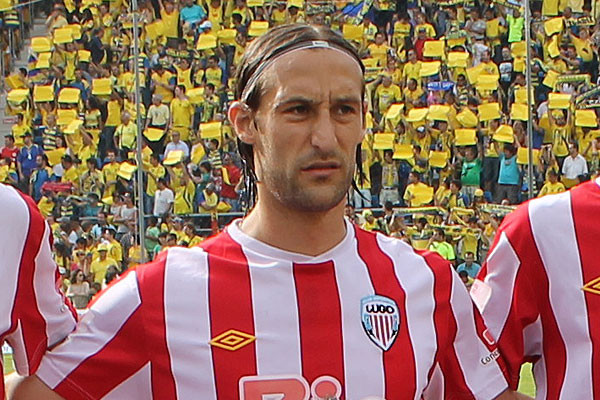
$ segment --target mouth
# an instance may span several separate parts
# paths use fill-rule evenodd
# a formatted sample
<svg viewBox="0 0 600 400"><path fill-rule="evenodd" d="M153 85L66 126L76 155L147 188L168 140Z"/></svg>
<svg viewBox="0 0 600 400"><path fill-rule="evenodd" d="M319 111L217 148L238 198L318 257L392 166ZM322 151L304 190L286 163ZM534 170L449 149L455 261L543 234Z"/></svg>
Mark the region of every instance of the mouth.
<svg viewBox="0 0 600 400"><path fill-rule="evenodd" d="M315 171L315 172L320 171L327 171L336 170L340 168L340 164L339 162L331 161L318 161L320 162L315 162L303 168L302 167L302 171L308 172Z"/></svg>

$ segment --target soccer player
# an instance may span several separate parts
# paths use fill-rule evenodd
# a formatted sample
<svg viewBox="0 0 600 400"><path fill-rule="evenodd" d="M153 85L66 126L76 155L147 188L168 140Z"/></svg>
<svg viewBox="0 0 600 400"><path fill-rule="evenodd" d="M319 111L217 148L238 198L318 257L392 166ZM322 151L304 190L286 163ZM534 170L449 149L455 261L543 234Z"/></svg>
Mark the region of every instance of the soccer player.
<svg viewBox="0 0 600 400"><path fill-rule="evenodd" d="M507 361L511 388L518 386L520 365L527 360L533 362L538 399L600 399L600 272L597 249L600 226L599 210L600 200L600 178L576 187L569 191L537 199L520 206L502 222L487 260L473 285L471 293Z"/></svg>
<svg viewBox="0 0 600 400"><path fill-rule="evenodd" d="M32 199L22 194L12 187L0 183L0 220L2 224L0 235L0 345L6 341L11 346L17 371L21 375L29 375L35 373L44 354L48 348L65 338L75 328L76 314L58 290L58 269L52 258L50 242L51 231ZM0 378L0 399L4 399L4 380ZM0 371L2 371L2 355L0 349Z"/></svg>
<svg viewBox="0 0 600 400"><path fill-rule="evenodd" d="M402 241L361 230L343 218L346 196L355 172L356 156L365 131L363 66L354 48L328 28L304 25L288 25L275 28L250 44L237 73L236 102L228 114L236 131L249 176L256 178L257 202L248 216L229 225L224 232L192 249L171 248L152 263L128 273L93 304L74 334L45 357L37 376L23 385L18 399L146 399L250 399L281 398L290 399L327 398L364 399L465 398L490 399L509 396L496 349L459 278L446 261L432 253L419 254Z"/></svg>

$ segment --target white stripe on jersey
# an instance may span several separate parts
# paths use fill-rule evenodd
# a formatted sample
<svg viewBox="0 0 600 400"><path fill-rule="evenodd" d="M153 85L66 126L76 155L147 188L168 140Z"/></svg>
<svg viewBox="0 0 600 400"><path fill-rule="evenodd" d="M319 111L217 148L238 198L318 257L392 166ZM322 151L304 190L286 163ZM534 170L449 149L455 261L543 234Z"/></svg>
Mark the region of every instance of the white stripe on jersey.
<svg viewBox="0 0 600 400"><path fill-rule="evenodd" d="M546 398L548 385L546 369L545 357L542 355L538 361L534 364L532 372L533 372L535 378L536 394L535 398L541 400Z"/></svg>
<svg viewBox="0 0 600 400"><path fill-rule="evenodd" d="M44 317L46 321L46 335L49 347L51 347L60 341L64 339L65 332L72 331L73 321L64 317L61 313L69 312L68 307L62 303L60 310L56 310L58 304L47 301L57 295L58 290L55 270L51 268L36 268L34 274L34 289L36 294L37 306L40 312ZM45 260L53 260L51 247L44 244L49 243L49 238L51 231L47 223L45 226L44 233L39 252L35 260L35 265L42 265Z"/></svg>
<svg viewBox="0 0 600 400"><path fill-rule="evenodd" d="M0 192L1 208L0 213L3 229L0 230L0 253L2 256L0 260L0 275L1 279L0 300L0 337L10 328L14 302L17 289L19 268L21 261L23 248L26 242L30 220L30 216L27 206L25 202L12 187L0 184ZM25 374L26 371L19 371Z"/></svg>
<svg viewBox="0 0 600 400"><path fill-rule="evenodd" d="M25 337L24 339L20 321L17 321L17 326L14 332L10 335L11 345L18 349L25 349ZM29 361L25 352L23 351L13 352L13 360L15 367L20 366L20 368L29 371Z"/></svg>
<svg viewBox="0 0 600 400"><path fill-rule="evenodd" d="M379 246L384 253L388 255L393 262L396 276L401 286L406 293L411 293L410 288L421 288L420 296L406 296L406 315L407 321L400 321L407 324L409 329L409 334L414 351L416 376L416 389L415 399L420 398L419 394L424 390L428 382L428 369L423 366L433 365L437 344L437 338L434 321L435 300L434 291L434 277L433 273L426 263L423 257L416 254L405 242L378 234L377 237ZM418 325L423 329L417 330L417 325L413 320L421 320L428 315L427 324ZM408 264L412 268L406 268Z"/></svg>
<svg viewBox="0 0 600 400"><path fill-rule="evenodd" d="M583 399L593 399L591 364L592 349L587 316L587 307L584 293L581 289L583 280L577 240L571 207L570 192L565 192L560 194L544 198L545 201L534 201L529 204L529 217L534 238L545 268L550 284L549 298L567 353L567 363L561 395L567 398L577 397ZM560 234L548 235L556 226L560 226ZM572 310L583 311L574 315ZM552 282L561 282L553 286Z"/></svg>
<svg viewBox="0 0 600 400"><path fill-rule="evenodd" d="M110 290L112 295L101 296L83 316L75 332L78 344L76 348L69 346L70 337L53 351L53 358L44 357L40 365L39 376L49 387L54 388L69 374L85 361L87 356L93 355L99 351L116 336L122 326L141 304L135 272L132 271L121 280L113 285ZM82 357L74 356L73 352L77 352Z"/></svg>
<svg viewBox="0 0 600 400"><path fill-rule="evenodd" d="M438 363L435 367L431 377L430 382L423 394L423 399L432 400L443 400L445 391L444 387L444 383L445 379Z"/></svg>
<svg viewBox="0 0 600 400"><path fill-rule="evenodd" d="M499 317L489 321L486 321L486 325L490 332L495 338L499 338L507 320L511 308L516 277L520 267L520 262L518 257L508 240L506 234L502 232L497 244L487 260L489 274L483 279L486 284L491 280L495 280L497 289L503 295L494 297L493 301L488 301L485 299L478 301L478 297L472 296L481 313L485 312ZM498 274L502 274L503 279L496 279ZM497 265L503 265L499 268Z"/></svg>
<svg viewBox="0 0 600 400"><path fill-rule="evenodd" d="M356 237L352 239L349 247L342 252L334 261L334 265L342 315L342 333L344 348L344 361L345 383L344 390L348 399L361 399L374 393L385 393L385 379L383 363L383 351L369 341L365 339L365 331L360 328L362 325L360 309L361 299L366 296L374 294L374 289L368 273L367 267L358 254ZM348 268L352 268L352 273L348 273Z"/></svg>
<svg viewBox="0 0 600 400"><path fill-rule="evenodd" d="M150 363L148 363L139 370L102 398L105 400L141 399L152 399L151 376L151 372Z"/></svg>
<svg viewBox="0 0 600 400"><path fill-rule="evenodd" d="M257 371L257 375L277 375L284 371L293 374L302 375L300 332L296 292L293 271L293 266L291 262L286 263L266 257L250 250L242 245L242 250L247 259L249 265L255 333L257 339L255 343Z"/></svg>
<svg viewBox="0 0 600 400"><path fill-rule="evenodd" d="M211 399L216 398L211 347L207 344L210 340L210 322L208 284L208 269L207 254L199 248L188 249L173 248L168 251L165 269L165 298L170 300L165 302L166 338L178 397L184 399L197 398L199 386L203 390L202 398ZM194 335L186 334L194 331ZM194 381L189 381L192 376Z"/></svg>
<svg viewBox="0 0 600 400"><path fill-rule="evenodd" d="M480 383L488 380L487 385L481 385L481 391L476 393L477 398L491 399L499 395L498 388L504 381L500 367L497 363L489 363L483 368L472 368L477 365L482 365L481 356L490 352L484 344L478 337L475 330L457 322L457 328L456 337L461 339L454 342L455 351L467 385L472 388L477 388ZM450 302L452 307L453 313L457 321L462 320L475 321L475 317L473 313L473 307L466 306L470 298L468 293L465 289L464 284L455 271L452 271L452 289ZM490 373L489 368L493 369L497 378L494 383L489 380ZM466 318L460 318L466 314Z"/></svg>

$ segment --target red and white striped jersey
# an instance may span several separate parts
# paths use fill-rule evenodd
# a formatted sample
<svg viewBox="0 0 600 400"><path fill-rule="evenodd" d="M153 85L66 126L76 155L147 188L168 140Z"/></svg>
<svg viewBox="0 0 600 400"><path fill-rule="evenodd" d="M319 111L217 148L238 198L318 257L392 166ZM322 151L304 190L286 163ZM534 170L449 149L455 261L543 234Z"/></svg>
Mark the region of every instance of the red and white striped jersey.
<svg viewBox="0 0 600 400"><path fill-rule="evenodd" d="M43 355L48 348L66 337L75 327L75 313L58 289L59 275L51 253L51 233L49 228L32 199L23 195L12 187L0 183L0 220L2 228L0 232L0 344L6 340L12 348L17 371L23 376L35 373ZM4 381L0 378L0 398L4 398ZM0 365L3 360L0 353Z"/></svg>
<svg viewBox="0 0 600 400"><path fill-rule="evenodd" d="M492 399L508 387L494 346L484 341L484 325L463 284L447 262L431 252L420 256L402 241L362 231L348 222L346 236L336 247L319 256L311 257L277 249L251 238L239 229L239 220L229 225L225 232L193 249L171 248L156 261L128 273L96 300L73 334L44 358L37 376L66 399L247 399L305 399L331 396L353 400L368 398L407 399L477 398Z"/></svg>
<svg viewBox="0 0 600 400"><path fill-rule="evenodd" d="M471 294L480 309L492 335L498 339L499 348L507 361L511 387L517 388L520 365L526 361L533 361L538 399L600 399L600 260L598 250L600 234L600 180L575 187L570 191L533 200L519 207L503 221L490 254L471 290Z"/></svg>

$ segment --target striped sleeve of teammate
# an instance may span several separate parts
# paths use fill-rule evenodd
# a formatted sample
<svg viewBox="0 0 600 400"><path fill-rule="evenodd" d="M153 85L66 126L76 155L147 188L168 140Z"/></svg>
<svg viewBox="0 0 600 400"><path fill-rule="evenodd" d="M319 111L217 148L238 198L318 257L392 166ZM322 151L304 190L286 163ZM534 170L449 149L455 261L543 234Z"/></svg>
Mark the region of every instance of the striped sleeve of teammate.
<svg viewBox="0 0 600 400"><path fill-rule="evenodd" d="M599 357L592 344L594 337L598 338L596 315L593 310L599 296L581 291L585 283L592 280L595 263L590 257L597 257L593 240L599 233L598 205L600 201L600 189L592 182L567 192L538 199L520 207L503 222L490 255L479 276L472 294L494 336L498 338L499 347L508 364L513 389L517 387L519 367L524 360L536 362L534 371L538 393L543 398L598 398Z"/></svg>
<svg viewBox="0 0 600 400"><path fill-rule="evenodd" d="M3 231L0 246L0 253L4 259L0 268L3 277L0 287L0 339L4 337L13 349L17 371L24 376L35 373L43 355L49 347L61 340L75 328L76 315L70 304L58 290L59 274L51 253L51 231L32 199L5 185L0 185L0 196L2 203L0 217L5 227L11 227Z"/></svg>

